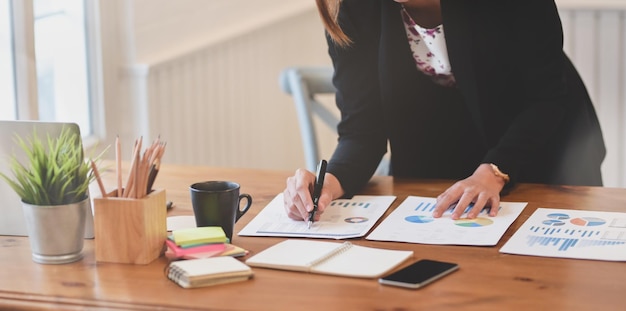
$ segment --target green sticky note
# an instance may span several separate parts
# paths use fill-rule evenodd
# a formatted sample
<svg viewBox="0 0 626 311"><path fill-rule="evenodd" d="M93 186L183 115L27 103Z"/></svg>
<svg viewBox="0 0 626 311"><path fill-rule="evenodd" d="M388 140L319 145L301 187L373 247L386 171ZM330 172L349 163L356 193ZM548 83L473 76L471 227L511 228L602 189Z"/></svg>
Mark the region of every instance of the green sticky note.
<svg viewBox="0 0 626 311"><path fill-rule="evenodd" d="M222 228L218 226L212 226L208 227L204 227L190 228L174 230L172 232L173 239L176 244L183 247L185 246L215 243L226 243L228 240Z"/></svg>

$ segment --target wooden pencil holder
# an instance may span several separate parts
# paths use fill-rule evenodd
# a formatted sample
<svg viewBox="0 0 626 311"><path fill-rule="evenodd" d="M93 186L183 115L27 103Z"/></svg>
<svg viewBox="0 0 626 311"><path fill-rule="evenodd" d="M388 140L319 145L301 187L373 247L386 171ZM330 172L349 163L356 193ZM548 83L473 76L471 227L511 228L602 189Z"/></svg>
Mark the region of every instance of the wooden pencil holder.
<svg viewBox="0 0 626 311"><path fill-rule="evenodd" d="M97 262L107 262L137 264L148 264L161 255L167 235L166 218L166 201L165 190L155 190L142 199L122 198L117 197L117 191L108 194L106 198L94 198L95 257Z"/></svg>

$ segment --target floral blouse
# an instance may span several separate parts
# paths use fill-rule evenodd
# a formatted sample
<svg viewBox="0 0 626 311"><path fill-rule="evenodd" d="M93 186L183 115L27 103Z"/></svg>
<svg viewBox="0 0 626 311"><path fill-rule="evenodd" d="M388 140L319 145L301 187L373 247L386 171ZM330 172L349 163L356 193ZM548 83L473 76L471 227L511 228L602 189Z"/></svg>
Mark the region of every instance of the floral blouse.
<svg viewBox="0 0 626 311"><path fill-rule="evenodd" d="M418 69L429 77L436 83L443 86L455 86L455 81L449 61L443 28L443 24L431 29L423 28L415 23L406 10L402 7L401 14L404 22L409 44Z"/></svg>

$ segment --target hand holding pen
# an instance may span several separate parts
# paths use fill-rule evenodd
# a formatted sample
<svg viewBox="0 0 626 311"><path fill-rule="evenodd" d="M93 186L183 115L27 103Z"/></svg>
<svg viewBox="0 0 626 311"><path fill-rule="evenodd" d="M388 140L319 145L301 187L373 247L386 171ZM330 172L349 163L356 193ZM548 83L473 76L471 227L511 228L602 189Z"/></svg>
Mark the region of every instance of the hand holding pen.
<svg viewBox="0 0 626 311"><path fill-rule="evenodd" d="M313 208L309 215L308 223L306 228L310 228L314 221L316 211L317 212L319 200L320 198L324 182L324 178L326 173L326 167L327 163L325 160L321 160L317 167L316 179L315 181L314 188L312 196L313 204Z"/></svg>

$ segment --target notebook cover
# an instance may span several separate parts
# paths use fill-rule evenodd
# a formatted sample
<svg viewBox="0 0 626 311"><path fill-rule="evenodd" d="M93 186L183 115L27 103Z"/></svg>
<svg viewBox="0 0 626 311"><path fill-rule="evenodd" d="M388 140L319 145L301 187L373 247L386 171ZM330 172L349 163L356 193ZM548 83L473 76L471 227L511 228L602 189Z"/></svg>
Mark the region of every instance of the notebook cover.
<svg viewBox="0 0 626 311"><path fill-rule="evenodd" d="M169 264L167 275L169 279L184 288L189 288L219 284L245 280L252 277L253 273L250 267L236 259L232 257L227 256L223 257L217 257L197 259L175 261Z"/></svg>

